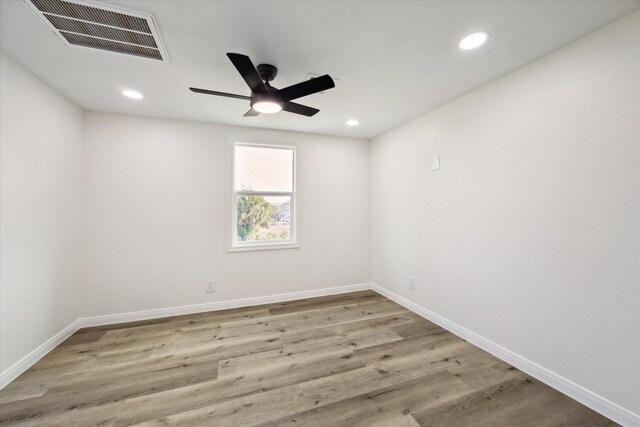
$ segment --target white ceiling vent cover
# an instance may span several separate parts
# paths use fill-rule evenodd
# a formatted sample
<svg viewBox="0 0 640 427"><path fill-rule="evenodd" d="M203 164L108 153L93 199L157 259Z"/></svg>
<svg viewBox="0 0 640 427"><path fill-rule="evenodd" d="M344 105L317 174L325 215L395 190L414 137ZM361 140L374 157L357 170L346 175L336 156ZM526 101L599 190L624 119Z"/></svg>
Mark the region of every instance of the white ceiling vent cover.
<svg viewBox="0 0 640 427"><path fill-rule="evenodd" d="M90 1L76 0L23 0L29 7L56 35L65 45L86 47L163 61L169 61L168 56L161 40L153 15L135 12L112 6Z"/></svg>

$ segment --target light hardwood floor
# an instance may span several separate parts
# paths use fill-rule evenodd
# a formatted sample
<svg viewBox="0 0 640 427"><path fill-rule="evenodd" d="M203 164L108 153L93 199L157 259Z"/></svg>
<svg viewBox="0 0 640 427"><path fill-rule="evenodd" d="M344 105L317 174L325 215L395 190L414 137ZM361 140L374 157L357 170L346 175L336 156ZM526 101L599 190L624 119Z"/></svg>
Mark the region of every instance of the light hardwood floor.
<svg viewBox="0 0 640 427"><path fill-rule="evenodd" d="M348 294L80 330L0 392L0 425L120 426L127 425L282 426L496 426L603 426L616 424L443 329L374 292L367 291Z"/></svg>

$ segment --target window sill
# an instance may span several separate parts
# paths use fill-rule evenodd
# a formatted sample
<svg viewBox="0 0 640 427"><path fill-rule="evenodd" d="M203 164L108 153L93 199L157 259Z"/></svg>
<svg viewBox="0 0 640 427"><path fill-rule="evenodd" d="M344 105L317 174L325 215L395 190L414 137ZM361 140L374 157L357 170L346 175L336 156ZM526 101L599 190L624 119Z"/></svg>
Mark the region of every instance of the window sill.
<svg viewBox="0 0 640 427"><path fill-rule="evenodd" d="M294 249L298 249L301 247L297 244L288 243L284 244L267 244L263 245L241 246L229 248L227 252L231 253L240 252L263 251L273 250Z"/></svg>

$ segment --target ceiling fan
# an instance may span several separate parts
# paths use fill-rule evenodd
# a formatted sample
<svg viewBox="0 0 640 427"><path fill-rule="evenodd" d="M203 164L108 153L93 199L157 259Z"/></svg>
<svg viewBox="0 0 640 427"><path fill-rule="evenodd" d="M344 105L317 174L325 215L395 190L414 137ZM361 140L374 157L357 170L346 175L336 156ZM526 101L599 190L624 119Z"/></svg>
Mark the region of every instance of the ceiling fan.
<svg viewBox="0 0 640 427"><path fill-rule="evenodd" d="M277 76L277 68L269 64L261 64L255 67L248 56L236 53L227 53L227 55L251 90L251 96L247 96L209 90L190 87L191 91L198 93L228 97L250 101L250 110L243 116L248 117L256 116L262 113L275 113L282 110L310 117L318 113L318 109L292 102L292 100L333 88L335 85L333 80L329 75L325 75L295 84L282 89L276 89L269 84Z"/></svg>

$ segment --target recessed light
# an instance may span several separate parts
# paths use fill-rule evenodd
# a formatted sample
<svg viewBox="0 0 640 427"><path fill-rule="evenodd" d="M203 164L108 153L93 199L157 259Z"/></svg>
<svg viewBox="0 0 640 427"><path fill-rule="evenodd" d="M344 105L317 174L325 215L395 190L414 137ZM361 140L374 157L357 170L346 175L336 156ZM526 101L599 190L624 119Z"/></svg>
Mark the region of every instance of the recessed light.
<svg viewBox="0 0 640 427"><path fill-rule="evenodd" d="M349 126L355 126L359 125L359 121L356 119L350 119L346 121L346 124Z"/></svg>
<svg viewBox="0 0 640 427"><path fill-rule="evenodd" d="M122 93L125 96L132 99L142 99L143 97L143 95L139 92L132 90L123 90Z"/></svg>
<svg viewBox="0 0 640 427"><path fill-rule="evenodd" d="M484 32L478 32L467 35L460 41L459 46L461 49L466 50L474 49L484 44L488 38L488 33Z"/></svg>

